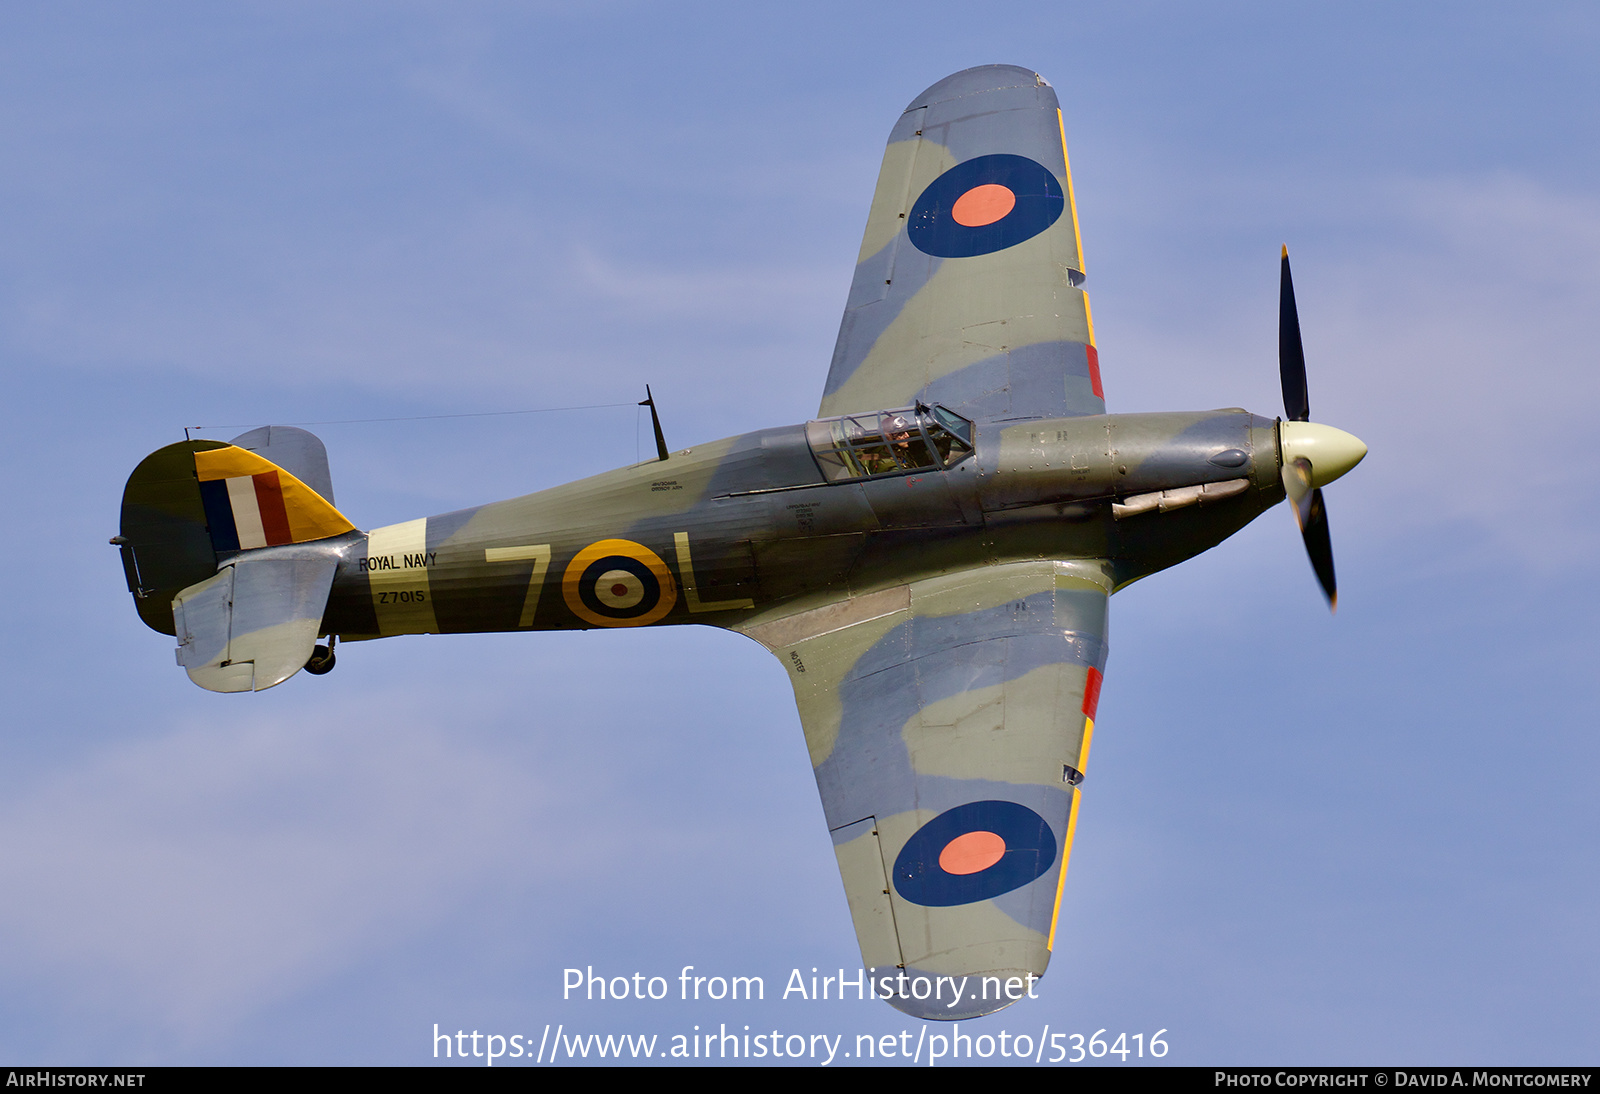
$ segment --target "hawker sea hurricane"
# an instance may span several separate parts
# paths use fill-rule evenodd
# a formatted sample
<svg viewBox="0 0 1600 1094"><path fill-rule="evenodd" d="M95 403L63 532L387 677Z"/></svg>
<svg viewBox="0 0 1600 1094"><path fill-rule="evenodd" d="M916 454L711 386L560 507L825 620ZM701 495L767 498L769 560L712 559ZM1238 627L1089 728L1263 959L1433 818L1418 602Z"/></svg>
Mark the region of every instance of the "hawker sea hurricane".
<svg viewBox="0 0 1600 1094"><path fill-rule="evenodd" d="M333 665L335 642L414 634L707 624L742 632L771 650L789 674L864 963L880 996L914 1016L961 1019L994 1011L1030 989L1050 960L1107 651L1107 600L1116 589L1214 546L1287 496L1330 604L1336 591L1321 487L1356 465L1366 448L1348 433L1312 423L1286 250L1281 263L1280 366L1287 421L1236 409L1126 415L1106 414L1060 108L1052 87L1028 69L989 65L948 76L911 102L890 136L817 419L668 452L657 428L659 459L542 492L362 532L336 510L323 444L303 430L266 426L228 442L192 440L155 451L130 476L117 541L138 612L153 629L178 638L177 660L196 684L217 692L257 691Z"/></svg>

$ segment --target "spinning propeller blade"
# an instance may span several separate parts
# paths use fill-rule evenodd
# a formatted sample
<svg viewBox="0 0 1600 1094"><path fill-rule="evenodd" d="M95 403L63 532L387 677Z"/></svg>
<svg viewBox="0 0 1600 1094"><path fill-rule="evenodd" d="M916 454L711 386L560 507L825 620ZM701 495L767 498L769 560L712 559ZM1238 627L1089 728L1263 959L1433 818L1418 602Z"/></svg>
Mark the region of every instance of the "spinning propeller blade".
<svg viewBox="0 0 1600 1094"><path fill-rule="evenodd" d="M1311 464L1303 456L1284 464L1281 475L1313 568L1332 610L1336 610L1337 591L1326 510L1321 488L1311 486Z"/></svg>
<svg viewBox="0 0 1600 1094"><path fill-rule="evenodd" d="M1310 423L1305 359L1286 245L1281 255L1279 357L1286 420L1278 424L1282 460L1281 477L1315 573L1332 610L1336 610L1337 592L1329 526L1321 486L1343 475L1364 457L1367 447L1354 436L1331 427Z"/></svg>
<svg viewBox="0 0 1600 1094"><path fill-rule="evenodd" d="M1280 374L1286 418L1291 421L1305 422L1309 420L1309 404L1304 353L1287 249L1285 244L1282 249L1280 281L1280 323L1279 342Z"/></svg>

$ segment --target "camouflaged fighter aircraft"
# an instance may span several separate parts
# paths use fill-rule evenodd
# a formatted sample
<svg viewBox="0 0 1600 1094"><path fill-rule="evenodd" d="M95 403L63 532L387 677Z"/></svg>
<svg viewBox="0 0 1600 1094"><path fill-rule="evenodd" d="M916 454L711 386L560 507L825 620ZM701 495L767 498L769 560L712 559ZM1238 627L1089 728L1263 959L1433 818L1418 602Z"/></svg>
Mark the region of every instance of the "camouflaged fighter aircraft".
<svg viewBox="0 0 1600 1094"><path fill-rule="evenodd" d="M910 103L890 135L818 418L669 453L657 427L659 459L528 496L362 532L335 509L325 450L311 434L269 426L233 440L174 443L143 460L126 485L118 543L139 614L152 628L178 638L177 660L196 684L216 692L253 691L332 667L334 642L401 635L710 623L746 634L774 653L790 676L863 958L877 993L913 1016L955 1019L990 1013L1027 992L1049 963L1107 651L1107 597L1116 590L1217 544L1288 495L1330 605L1336 589L1321 487L1358 463L1366 448L1350 434L1309 422L1304 363L1286 250L1281 263L1280 366L1288 421L1235 410L1123 415L1106 414L1060 110L1053 88L1028 69L989 65L944 78Z"/></svg>

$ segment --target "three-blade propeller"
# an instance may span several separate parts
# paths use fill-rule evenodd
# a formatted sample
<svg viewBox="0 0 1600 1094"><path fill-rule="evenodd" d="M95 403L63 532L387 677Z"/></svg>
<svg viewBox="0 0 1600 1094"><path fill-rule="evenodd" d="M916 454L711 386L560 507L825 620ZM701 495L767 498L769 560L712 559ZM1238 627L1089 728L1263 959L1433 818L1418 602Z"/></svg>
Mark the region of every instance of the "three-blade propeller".
<svg viewBox="0 0 1600 1094"><path fill-rule="evenodd" d="M1281 255L1279 357L1286 420L1279 425L1282 460L1281 477L1314 570L1332 611L1337 609L1337 591L1327 515L1321 486L1345 473L1365 456L1366 446L1344 431L1311 423L1303 346L1286 245Z"/></svg>

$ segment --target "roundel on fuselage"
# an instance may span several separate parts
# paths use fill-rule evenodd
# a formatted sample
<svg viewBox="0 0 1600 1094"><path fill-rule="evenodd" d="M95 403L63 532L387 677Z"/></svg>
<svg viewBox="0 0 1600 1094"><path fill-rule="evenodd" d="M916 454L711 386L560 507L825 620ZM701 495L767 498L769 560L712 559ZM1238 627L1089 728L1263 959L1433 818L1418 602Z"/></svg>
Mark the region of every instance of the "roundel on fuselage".
<svg viewBox="0 0 1600 1094"><path fill-rule="evenodd" d="M596 626L615 627L647 625L658 621L671 611L677 600L677 590L670 571L657 554L641 544L621 539L607 539L587 546L574 557L565 570L562 581L563 596L569 609L581 619Z"/></svg>
<svg viewBox="0 0 1600 1094"><path fill-rule="evenodd" d="M944 258L973 257L1009 248L1045 231L1063 214L1066 200L1060 183L1049 170L1029 158L1008 153L976 157L946 171L926 187L909 212L907 230L911 243L926 254Z"/></svg>

